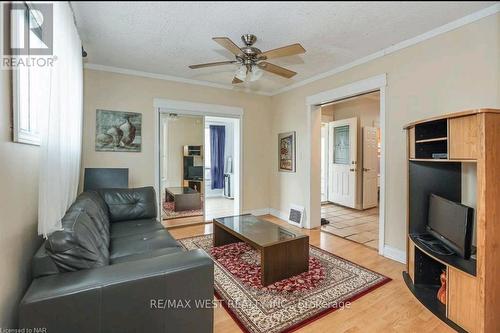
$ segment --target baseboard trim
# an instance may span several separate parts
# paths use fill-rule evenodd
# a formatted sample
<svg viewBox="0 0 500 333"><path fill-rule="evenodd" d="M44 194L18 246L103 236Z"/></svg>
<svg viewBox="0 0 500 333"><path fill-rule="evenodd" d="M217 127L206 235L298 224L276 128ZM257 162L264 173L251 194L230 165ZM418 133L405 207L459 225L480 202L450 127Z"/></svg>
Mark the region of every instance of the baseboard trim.
<svg viewBox="0 0 500 333"><path fill-rule="evenodd" d="M273 216L281 219L288 222L288 218L287 214L277 209L271 208L270 209L270 214Z"/></svg>
<svg viewBox="0 0 500 333"><path fill-rule="evenodd" d="M385 244L383 252L383 256L389 259L394 260L401 263L406 264L406 255L405 251L402 251L393 247L386 245Z"/></svg>
<svg viewBox="0 0 500 333"><path fill-rule="evenodd" d="M245 214L251 214L257 216L263 215L267 215L270 214L270 208L259 208L261 209L256 209L246 210L242 213Z"/></svg>

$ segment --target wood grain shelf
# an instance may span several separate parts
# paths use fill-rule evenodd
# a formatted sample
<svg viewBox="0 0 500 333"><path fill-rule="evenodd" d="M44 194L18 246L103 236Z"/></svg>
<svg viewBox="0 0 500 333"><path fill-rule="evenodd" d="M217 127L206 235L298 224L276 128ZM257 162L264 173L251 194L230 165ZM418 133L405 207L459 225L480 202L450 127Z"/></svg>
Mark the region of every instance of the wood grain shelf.
<svg viewBox="0 0 500 333"><path fill-rule="evenodd" d="M429 139L417 140L415 142L416 144L421 143L434 142L441 141L445 141L449 139L446 137L440 137L438 138L433 138Z"/></svg>
<svg viewBox="0 0 500 333"><path fill-rule="evenodd" d="M424 159L410 158L409 161L420 162L449 162L468 163L476 163L477 161L478 160L468 159Z"/></svg>

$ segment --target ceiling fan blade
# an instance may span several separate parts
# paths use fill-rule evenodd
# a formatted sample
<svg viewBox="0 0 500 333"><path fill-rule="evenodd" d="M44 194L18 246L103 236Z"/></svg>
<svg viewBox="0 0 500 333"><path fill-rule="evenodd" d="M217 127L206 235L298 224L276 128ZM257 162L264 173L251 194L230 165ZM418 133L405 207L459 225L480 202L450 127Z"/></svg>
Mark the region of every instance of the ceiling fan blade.
<svg viewBox="0 0 500 333"><path fill-rule="evenodd" d="M262 62L257 65L261 68L261 69L272 73L286 78L290 78L297 74L296 72L287 69L267 62Z"/></svg>
<svg viewBox="0 0 500 333"><path fill-rule="evenodd" d="M235 55L239 55L243 54L243 51L230 39L226 37L213 37L212 39L220 45Z"/></svg>
<svg viewBox="0 0 500 333"><path fill-rule="evenodd" d="M259 56L265 56L267 60L268 59L271 59L281 57L290 56L304 53L307 51L298 43L294 44L293 44L264 52Z"/></svg>
<svg viewBox="0 0 500 333"><path fill-rule="evenodd" d="M206 67L210 67L223 65L236 63L236 61L223 61L219 62L207 63L202 64L190 65L189 68L194 69L202 68Z"/></svg>
<svg viewBox="0 0 500 333"><path fill-rule="evenodd" d="M232 81L232 84L238 84L244 82L236 77L234 77Z"/></svg>

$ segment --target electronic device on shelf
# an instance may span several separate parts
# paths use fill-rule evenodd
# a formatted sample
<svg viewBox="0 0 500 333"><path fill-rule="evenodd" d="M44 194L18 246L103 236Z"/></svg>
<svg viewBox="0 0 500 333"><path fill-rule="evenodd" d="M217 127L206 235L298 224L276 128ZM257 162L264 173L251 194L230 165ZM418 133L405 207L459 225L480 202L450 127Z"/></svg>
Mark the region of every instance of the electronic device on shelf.
<svg viewBox="0 0 500 333"><path fill-rule="evenodd" d="M450 255L455 254L465 259L469 259L471 254L472 240L472 232L474 211L473 208L446 199L435 194L430 194L429 199L428 219L426 229L428 235L433 239L418 237L430 250L443 255Z"/></svg>
<svg viewBox="0 0 500 333"><path fill-rule="evenodd" d="M414 235L415 238L426 248L432 252L445 256L455 255L454 254L456 253L434 237L429 234L420 234L418 235Z"/></svg>
<svg viewBox="0 0 500 333"><path fill-rule="evenodd" d="M203 176L204 168L203 166L189 166L187 172L187 178L185 179L192 180L203 180Z"/></svg>

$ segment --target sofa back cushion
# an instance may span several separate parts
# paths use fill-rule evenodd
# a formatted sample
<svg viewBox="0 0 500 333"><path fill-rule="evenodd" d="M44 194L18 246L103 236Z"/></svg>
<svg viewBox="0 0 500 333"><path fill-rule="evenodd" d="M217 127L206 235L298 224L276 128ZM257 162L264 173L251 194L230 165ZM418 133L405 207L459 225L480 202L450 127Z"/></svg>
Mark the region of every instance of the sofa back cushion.
<svg viewBox="0 0 500 333"><path fill-rule="evenodd" d="M107 247L109 247L110 239L110 230L108 212L108 208L106 204L100 195L97 192L92 191L81 193L76 199L74 203L72 204L68 210L68 212L76 210L85 211L89 216L95 224L103 241Z"/></svg>
<svg viewBox="0 0 500 333"><path fill-rule="evenodd" d="M142 188L120 189L102 189L98 191L108 206L110 222L115 222L140 219L156 218L157 214L156 197L155 192L153 187L144 187Z"/></svg>
<svg viewBox="0 0 500 333"><path fill-rule="evenodd" d="M62 224L63 230L56 231L49 236L45 244L47 252L54 262L60 271L74 271L105 266L109 264L109 252L108 247L102 239L101 234L95 223L85 210L74 209L67 212L62 220Z"/></svg>

